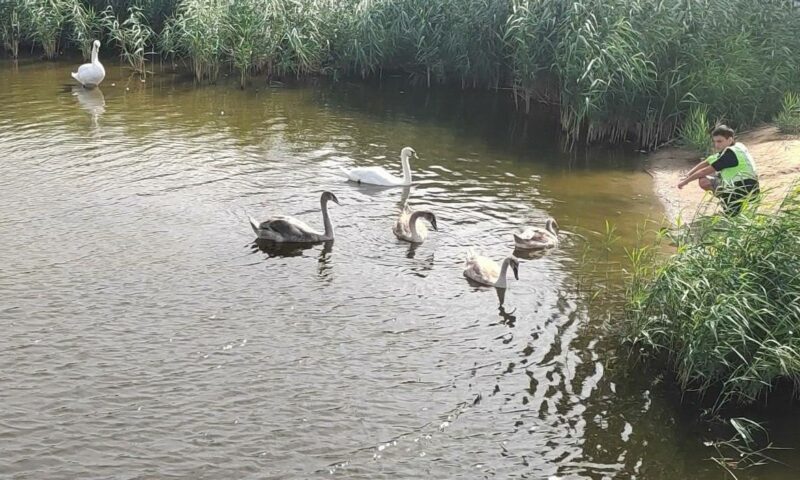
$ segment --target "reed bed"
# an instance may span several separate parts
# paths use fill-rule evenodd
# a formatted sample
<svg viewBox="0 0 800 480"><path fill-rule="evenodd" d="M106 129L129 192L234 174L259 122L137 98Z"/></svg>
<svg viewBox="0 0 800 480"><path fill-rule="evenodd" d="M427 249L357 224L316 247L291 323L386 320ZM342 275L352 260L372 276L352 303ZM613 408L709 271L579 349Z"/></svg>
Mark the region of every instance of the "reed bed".
<svg viewBox="0 0 800 480"><path fill-rule="evenodd" d="M136 71L143 71L143 53L156 51L188 67L198 81L214 82L225 67L237 71L242 88L253 78L325 76L370 78L398 72L420 86L448 85L458 88L506 89L512 93L519 108L529 113L539 102L559 107L557 120L570 143L633 141L645 148L653 148L670 139L681 136L698 111L741 129L777 117L784 93L800 91L800 9L788 0L437 0L111 0L0 0L0 34L7 50L14 56L22 44L39 49L50 59L64 46L86 51L89 36L115 40L116 48ZM108 7L117 23L97 20Z"/></svg>
<svg viewBox="0 0 800 480"><path fill-rule="evenodd" d="M760 212L753 204L737 217L705 216L669 236L678 251L668 258L659 257L659 246L640 248L629 253L632 265L628 286L628 303L625 321L619 326L623 341L637 354L647 359L664 362L674 371L682 390L716 394L714 404L717 409L727 404L747 404L763 400L775 385L785 381L793 386L795 395L800 391L800 241L800 187L793 187L776 211Z"/></svg>

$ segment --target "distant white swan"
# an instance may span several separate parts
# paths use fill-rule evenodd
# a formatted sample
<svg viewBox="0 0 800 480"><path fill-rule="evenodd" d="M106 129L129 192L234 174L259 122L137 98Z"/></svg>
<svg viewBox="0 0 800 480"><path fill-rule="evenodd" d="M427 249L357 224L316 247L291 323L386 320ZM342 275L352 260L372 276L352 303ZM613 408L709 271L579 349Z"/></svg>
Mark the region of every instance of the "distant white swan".
<svg viewBox="0 0 800 480"><path fill-rule="evenodd" d="M396 222L392 230L396 237L402 240L413 243L420 243L424 242L428 234L427 227L418 221L423 218L429 222L434 230L438 231L436 216L431 211L413 211L405 207Z"/></svg>
<svg viewBox="0 0 800 480"><path fill-rule="evenodd" d="M272 217L263 222L259 223L250 216L249 220L252 228L260 239L283 243L308 243L329 241L334 239L334 230L327 209L327 204L329 200L339 204L337 197L332 192L324 191L320 199L324 228L324 233L320 233L296 218L288 216L278 216Z"/></svg>
<svg viewBox="0 0 800 480"><path fill-rule="evenodd" d="M98 58L98 54L100 46L101 45L99 40L94 40L91 56L91 62L80 66L77 72L72 72L71 76L85 87L90 88L97 87L103 80L105 76L105 70Z"/></svg>
<svg viewBox="0 0 800 480"><path fill-rule="evenodd" d="M401 151L401 158L403 178L399 178L394 176L383 167L361 167L348 170L340 167L345 176L351 181L359 183L386 186L406 186L411 185L412 180L409 159L417 154L412 147L404 147Z"/></svg>
<svg viewBox="0 0 800 480"><path fill-rule="evenodd" d="M559 241L558 236L559 231L557 222L553 218L549 218L546 222L545 228L535 227L530 227L526 229L521 233L513 235L516 247L522 249L542 249L551 248L557 246Z"/></svg>
<svg viewBox="0 0 800 480"><path fill-rule="evenodd" d="M507 288L507 272L509 265L512 268L515 278L519 280L518 270L519 266L519 262L515 257L511 256L507 257L500 266L492 260L484 256L478 255L470 248L467 253L464 272L464 276L476 282L486 285L494 286L497 288Z"/></svg>

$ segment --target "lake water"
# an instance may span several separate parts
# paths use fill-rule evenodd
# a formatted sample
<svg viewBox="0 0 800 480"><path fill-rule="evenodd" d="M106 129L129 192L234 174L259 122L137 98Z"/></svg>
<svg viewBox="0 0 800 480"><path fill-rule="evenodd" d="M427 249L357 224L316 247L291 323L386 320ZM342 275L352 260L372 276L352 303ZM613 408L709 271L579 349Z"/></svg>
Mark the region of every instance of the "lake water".
<svg viewBox="0 0 800 480"><path fill-rule="evenodd" d="M638 225L664 214L636 154L622 149L561 153L556 132L546 121L517 119L503 95L406 89L398 81L375 85L256 85L242 92L231 83L203 87L165 71L143 83L111 64L102 88L89 92L73 86L69 74L74 62L0 62L0 325L0 475L6 478L454 478L724 478L703 442L715 438L657 377L613 372L614 343L603 335L608 308L587 303L580 280L599 265L623 261L623 247L634 244ZM540 224L554 216L564 232L559 249L521 260L520 281L512 281L501 307L495 289L471 286L462 275L465 250L472 246L498 261L513 252L512 231ZM342 203L329 207L336 234L334 243L287 250L256 244L247 218L289 213L320 229L319 195L329 189ZM404 145L416 148L413 189L379 189L344 182L338 167L381 166L400 174L399 152ZM396 240L390 230L402 202L435 212L440 230L416 248ZM777 465L740 473L739 478L797 478L798 463L791 451L781 457L794 468ZM769 426L780 446L797 446L798 422L785 415ZM600 254L606 218L621 238L607 254Z"/></svg>

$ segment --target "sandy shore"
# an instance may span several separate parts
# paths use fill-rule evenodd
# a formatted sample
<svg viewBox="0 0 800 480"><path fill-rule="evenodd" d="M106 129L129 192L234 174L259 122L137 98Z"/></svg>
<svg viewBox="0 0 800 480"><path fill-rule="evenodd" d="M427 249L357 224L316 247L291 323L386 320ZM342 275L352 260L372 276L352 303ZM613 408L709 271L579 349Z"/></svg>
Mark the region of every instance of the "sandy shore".
<svg viewBox="0 0 800 480"><path fill-rule="evenodd" d="M800 136L781 135L775 127L763 127L737 136L737 140L745 144L755 159L762 191L767 192L766 203L772 203L781 199L792 182L800 179ZM699 208L715 209L719 202L703 192L695 182L686 186L680 190L676 186L680 178L700 160L701 156L689 150L673 147L669 147L650 154L647 171L654 179L654 187L657 195L665 205L668 217L673 222L680 216L685 222L692 219Z"/></svg>

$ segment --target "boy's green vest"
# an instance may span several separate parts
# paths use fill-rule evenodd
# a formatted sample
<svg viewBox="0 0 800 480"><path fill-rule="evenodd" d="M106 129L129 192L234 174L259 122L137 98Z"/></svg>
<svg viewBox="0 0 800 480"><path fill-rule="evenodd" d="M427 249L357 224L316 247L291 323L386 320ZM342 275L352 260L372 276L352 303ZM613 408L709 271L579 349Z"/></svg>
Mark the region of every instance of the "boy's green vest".
<svg viewBox="0 0 800 480"><path fill-rule="evenodd" d="M743 144L737 142L733 145L726 148L731 150L736 156L738 161L738 165L733 167L723 169L719 171L721 181L724 186L731 186L734 182L749 179L757 179L755 163L751 155L747 149ZM725 150L723 152L717 153L707 157L706 161L710 164L714 163L722 154Z"/></svg>

